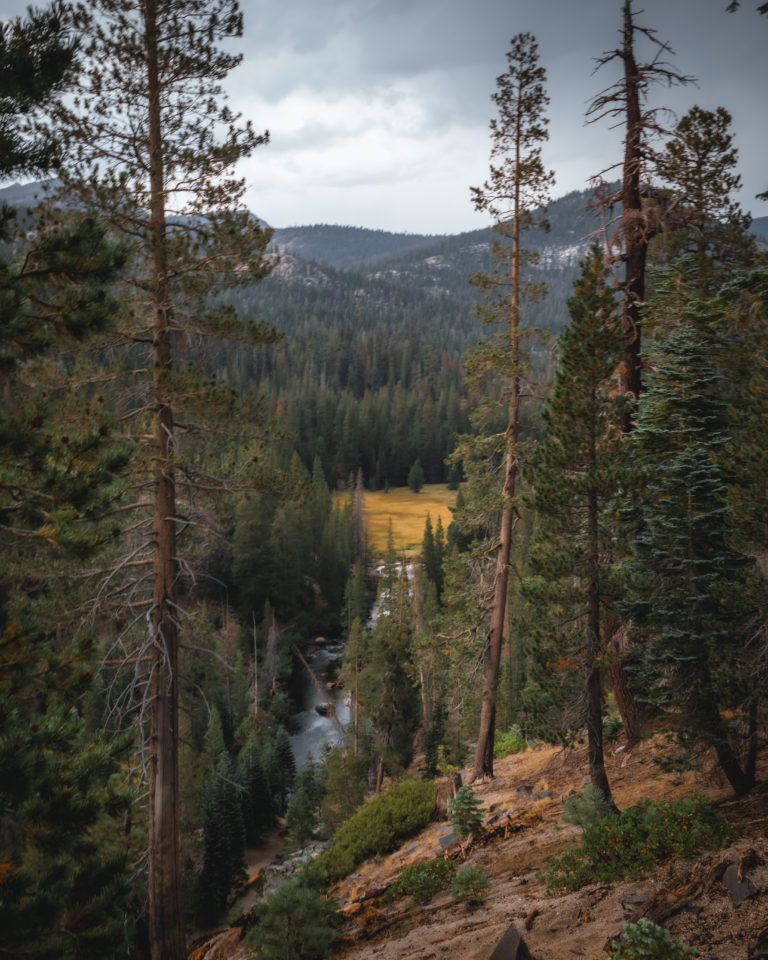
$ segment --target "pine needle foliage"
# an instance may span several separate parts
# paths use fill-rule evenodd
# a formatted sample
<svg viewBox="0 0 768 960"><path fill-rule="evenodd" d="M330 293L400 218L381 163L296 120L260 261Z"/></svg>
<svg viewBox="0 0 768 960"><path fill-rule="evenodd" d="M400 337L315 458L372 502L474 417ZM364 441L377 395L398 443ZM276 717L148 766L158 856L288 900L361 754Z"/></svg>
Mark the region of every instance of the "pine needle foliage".
<svg viewBox="0 0 768 960"><path fill-rule="evenodd" d="M483 807L470 785L464 784L457 792L455 796L449 801L448 808L449 818L454 828L462 838L479 835L483 828Z"/></svg>
<svg viewBox="0 0 768 960"><path fill-rule="evenodd" d="M350 873L356 865L370 856L389 852L394 849L405 839L429 823L434 813L434 783L422 781L408 781L395 786L364 804L335 834L333 845L313 862L321 874L329 879L338 879Z"/></svg>
<svg viewBox="0 0 768 960"><path fill-rule="evenodd" d="M674 941L668 931L654 923L644 916L635 923L628 923L624 925L619 939L611 941L611 960L687 960L698 955L698 951L678 941Z"/></svg>
<svg viewBox="0 0 768 960"><path fill-rule="evenodd" d="M548 894L576 890L588 884L615 882L626 878L643 876L658 863L671 856L683 856L704 849L718 849L726 845L732 837L732 829L723 816L702 796L653 803L647 800L631 808L602 817L591 818L585 823L579 847L549 860L545 873Z"/></svg>
<svg viewBox="0 0 768 960"><path fill-rule="evenodd" d="M473 420L480 436L462 438L457 452L463 460L465 472L483 475L483 496L472 504L485 514L485 522L497 531L495 543L478 574L492 581L492 588L484 588L479 604L489 612L483 654L483 695L477 744L471 779L493 774L493 743L502 642L507 617L508 589L514 528L518 514L518 491L521 454L521 406L526 389L527 364L523 344L522 302L539 296L543 289L526 278L525 267L537 261L537 255L522 250L521 232L532 226L546 226L533 212L547 204L554 174L545 170L541 156L541 144L548 138L546 110L549 100L545 91L546 72L539 62L538 44L529 32L514 36L507 54L507 70L497 78L497 88L492 97L499 113L491 122L492 151L488 181L471 190L474 206L492 216L497 237L492 247L493 271L476 275L471 282L483 293L478 315L494 329L494 337L480 342L467 358L468 381L480 398Z"/></svg>
<svg viewBox="0 0 768 960"><path fill-rule="evenodd" d="M524 698L531 715L529 724L538 735L567 738L587 726L591 777L607 796L611 796L603 762L600 670L605 647L600 631L604 605L616 595L612 573L614 524L610 507L621 481L623 467L619 445L624 408L612 379L623 350L616 298L608 282L609 274L601 246L594 244L581 265L581 272L568 303L571 322L559 340L560 355L555 381L543 413L544 439L536 448L532 477L537 524L522 593L530 607L529 680ZM572 704L583 700L585 707L575 710Z"/></svg>
<svg viewBox="0 0 768 960"><path fill-rule="evenodd" d="M632 542L632 554L625 567L625 595L619 606L638 632L640 653L634 683L648 701L669 714L684 750L705 744L714 748L726 777L737 792L745 792L754 784L756 739L753 719L757 695L749 650L761 604L760 584L753 574L753 561L732 546L733 525L729 517L726 480L721 459L729 438L725 407L719 397L720 375L709 357L710 343L688 322L669 334L654 358L654 373L639 409L637 426L629 441L634 456L643 464L643 493L638 505L641 534Z"/></svg>

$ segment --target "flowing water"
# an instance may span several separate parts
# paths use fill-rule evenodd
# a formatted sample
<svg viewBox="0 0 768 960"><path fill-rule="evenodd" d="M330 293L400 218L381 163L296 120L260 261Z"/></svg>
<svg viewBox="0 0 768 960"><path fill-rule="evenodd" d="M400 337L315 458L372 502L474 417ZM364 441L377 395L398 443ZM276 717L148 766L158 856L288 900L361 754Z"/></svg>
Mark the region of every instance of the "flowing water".
<svg viewBox="0 0 768 960"><path fill-rule="evenodd" d="M324 746L342 743L341 733L330 715L325 716L315 708L326 702L331 703L341 724L346 727L351 719L349 698L345 691L336 687L321 692L304 666L300 664L299 687L296 698L302 707L301 712L294 714L292 718L297 732L290 738L298 770L307 766L308 756L315 760L320 758ZM323 685L336 679L344 647L343 641L332 641L306 654L306 659L316 677Z"/></svg>

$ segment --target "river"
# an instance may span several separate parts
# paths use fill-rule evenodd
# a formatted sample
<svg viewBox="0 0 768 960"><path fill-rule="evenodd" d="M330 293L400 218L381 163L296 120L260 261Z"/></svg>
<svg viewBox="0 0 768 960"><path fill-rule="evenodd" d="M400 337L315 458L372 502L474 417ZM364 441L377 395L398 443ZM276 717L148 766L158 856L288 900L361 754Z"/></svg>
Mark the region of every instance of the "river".
<svg viewBox="0 0 768 960"><path fill-rule="evenodd" d="M322 694L304 666L299 665L300 673L298 678L297 701L302 707L302 711L293 715L292 720L297 732L290 738L298 770L306 767L308 758L319 760L324 746L342 743L341 733L331 716L324 715L315 708L329 701L334 707L339 721L345 727L349 724L351 717L349 698L345 691L339 688L325 689ZM344 647L344 641L330 641L306 654L306 659L315 675L323 685L336 679Z"/></svg>

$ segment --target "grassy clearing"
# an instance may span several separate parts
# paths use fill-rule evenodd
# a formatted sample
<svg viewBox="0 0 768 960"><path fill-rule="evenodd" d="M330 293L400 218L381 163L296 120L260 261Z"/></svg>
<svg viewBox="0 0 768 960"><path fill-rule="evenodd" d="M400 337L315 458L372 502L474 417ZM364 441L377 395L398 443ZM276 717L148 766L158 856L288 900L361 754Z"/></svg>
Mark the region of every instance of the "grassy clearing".
<svg viewBox="0 0 768 960"><path fill-rule="evenodd" d="M444 530L450 524L452 517L450 509L455 504L456 491L449 490L446 484L424 485L417 495L408 488L392 488L388 491L364 492L364 505L367 530L373 556L383 556L386 549L389 524L391 519L395 548L398 553L411 557L420 552L427 514L429 514L434 528L440 516Z"/></svg>

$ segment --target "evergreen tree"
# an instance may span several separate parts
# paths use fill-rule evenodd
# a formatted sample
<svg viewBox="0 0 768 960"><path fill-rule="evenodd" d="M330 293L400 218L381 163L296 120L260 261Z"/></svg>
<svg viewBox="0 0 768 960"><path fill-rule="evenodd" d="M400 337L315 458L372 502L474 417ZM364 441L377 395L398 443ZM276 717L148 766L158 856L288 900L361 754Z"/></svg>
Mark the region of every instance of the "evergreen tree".
<svg viewBox="0 0 768 960"><path fill-rule="evenodd" d="M322 812L323 823L331 835L348 820L364 800L367 777L368 759L340 747L334 747L324 757L326 776Z"/></svg>
<svg viewBox="0 0 768 960"><path fill-rule="evenodd" d="M525 295L535 296L538 291L524 281L521 268L537 258L521 249L521 231L535 224L533 211L547 203L553 175L545 170L541 158L541 145L548 137L545 110L549 101L544 89L545 71L539 62L538 46L531 34L520 34L514 37L507 55L508 70L497 79L497 90L492 97L499 110L498 119L491 120L492 148L489 180L482 187L471 189L475 208L491 213L498 236L493 246L494 273L478 275L472 280L486 298L480 314L486 322L503 325L497 342L481 343L468 360L468 370L479 388L487 378L491 370L502 380L496 403L485 405L506 424L498 430L501 443L497 450L482 449L482 462L493 464L502 478L498 505L501 517L499 528L483 672L483 698L476 752L469 780L493 774L493 749L497 688L507 611L509 572L516 507L515 502L520 457L519 428L524 366L521 345L521 307Z"/></svg>
<svg viewBox="0 0 768 960"><path fill-rule="evenodd" d="M286 839L289 849L302 849L313 838L317 825L316 805L305 787L300 785L294 792L286 811L287 834Z"/></svg>
<svg viewBox="0 0 768 960"><path fill-rule="evenodd" d="M411 591L404 563L397 562L390 528L387 554L377 600L378 617L366 638L365 665L359 680L359 710L373 733L372 753L377 763L377 787L380 788L385 771L391 774L399 773L409 764L412 757L417 704L413 680L410 675L412 642L414 628Z"/></svg>
<svg viewBox="0 0 768 960"><path fill-rule="evenodd" d="M731 116L722 106L712 111L695 106L679 120L657 161L657 170L672 190L676 206L686 225L674 233L667 247L667 255L674 260L682 253L693 253L698 274L698 291L700 296L714 293L724 279L738 267L747 265L755 250L755 237L747 233L752 218L743 212L732 195L741 188L741 179L735 171L738 158L730 130Z"/></svg>
<svg viewBox="0 0 768 960"><path fill-rule="evenodd" d="M0 726L0 805L3 811L0 846L0 924L3 930L0 955L33 960L98 960L124 950L129 919L130 878L126 862L128 851L126 832L133 797L119 778L119 763L125 758L131 742L123 735L111 741L89 735L76 708L93 681L85 657L89 650L57 652L48 638L14 620L7 621L0 610Z"/></svg>
<svg viewBox="0 0 768 960"><path fill-rule="evenodd" d="M138 485L152 491L149 504L142 496L144 520L135 527L147 535L132 554L133 570L145 559L136 589L144 599L146 581L152 586L148 609L149 635L137 642L153 659L146 701L150 706L148 883L150 948L153 960L179 960L185 949L181 909L178 776L178 677L180 528L191 529L177 505L177 479L212 487L218 483L203 460L206 447L221 456L224 428L231 422L241 434L239 398L206 371L196 373L186 357L191 338L219 336L253 341L264 337L264 328L239 322L233 309L212 301L221 288L257 282L271 269L263 255L269 236L241 206L243 183L232 176L233 165L266 140L222 105L221 83L240 58L220 48L243 31L237 0L102 0L76 6L75 21L84 34L89 66L79 77L75 96L57 111L57 129L66 137L67 167L61 172L67 201L100 211L114 230L132 238L138 253L122 294L126 306L117 343L127 348L123 366L111 369L114 377L127 371L142 456L136 463ZM216 412L216 430L200 433L205 413ZM196 426L194 451L183 447Z"/></svg>
<svg viewBox="0 0 768 960"><path fill-rule="evenodd" d="M15 212L4 206L0 212L0 241L12 241L0 259L0 392L0 548L5 558L0 573L0 898L1 954L21 958L89 960L124 952L129 924L130 879L127 870L131 796L116 778L128 744L122 735L109 741L90 733L79 711L93 690L90 644L71 637L65 617L57 619L57 635L40 627L63 576L76 561L89 557L114 530L104 515L124 492L116 475L131 454L129 445L112 443L110 418L93 410L89 426L75 425L43 389L34 361L48 357L67 339L81 339L108 326L118 303L107 291L126 259L126 246L106 244L104 227L89 216L44 237L15 222ZM59 142L27 134L34 112L49 107L66 86L75 67L76 45L69 36L64 9L57 6L0 25L0 176L27 175L44 170L57 159ZM22 240L13 234L22 230L30 235Z"/></svg>
<svg viewBox="0 0 768 960"><path fill-rule="evenodd" d="M247 847L255 847L273 825L272 800L268 782L255 734L251 733L241 751L238 760L238 779L243 788L241 799Z"/></svg>
<svg viewBox="0 0 768 960"><path fill-rule="evenodd" d="M214 774L208 782L204 807L203 834L204 853L202 865L197 884L196 901L196 919L200 926L212 925L218 922L226 906L229 895L233 888L245 878L245 851L246 833L242 815L241 796L243 788L238 779L235 765L230 755L225 751L219 755Z"/></svg>
<svg viewBox="0 0 768 960"><path fill-rule="evenodd" d="M752 659L747 647L757 612L757 586L751 574L752 561L732 548L724 473L718 461L728 438L724 406L718 396L719 377L708 356L708 345L689 322L670 333L654 360L654 374L639 410L637 427L631 438L632 453L644 464L644 494L639 505L641 535L632 544L633 555L626 567L626 586L621 608L641 636L636 686L653 705L666 710L685 748L703 744L714 748L722 770L737 793L747 792L755 781L757 697Z"/></svg>
<svg viewBox="0 0 768 960"><path fill-rule="evenodd" d="M408 488L414 493L419 493L424 484L425 478L424 471L420 459L417 459L413 464L408 475Z"/></svg>
<svg viewBox="0 0 768 960"><path fill-rule="evenodd" d="M598 174L596 192L599 205L607 211L620 202L621 212L609 245L613 259L623 264L622 299L622 322L624 354L618 370L621 393L629 399L625 411L624 432L631 431L634 421L634 409L642 390L642 305L646 298L646 266L649 244L653 236L676 218L664 192L651 186L654 174L653 161L657 153L652 141L661 131L659 120L660 109L647 105L648 91L654 83L669 86L691 82L692 78L680 74L663 58L673 52L668 44L658 38L655 31L638 24L631 0L623 0L619 45L598 58L598 68L618 62L621 76L593 100L587 111L588 121L595 122L608 118L624 126L624 159ZM611 639L611 673L617 704L630 742L640 739L648 729L649 717L634 697L627 682L625 660L631 656L625 645L625 632L619 626ZM602 179L605 172L621 167L621 179L618 192L611 191ZM645 40L651 44L652 55L644 62L637 48Z"/></svg>
<svg viewBox="0 0 768 960"><path fill-rule="evenodd" d="M559 685L551 679L559 664L567 675L571 662L580 664L584 682L590 775L593 783L608 800L611 796L603 759L601 661L605 651L601 630L601 613L606 594L614 592L606 565L612 554L613 524L606 522L607 506L611 503L619 482L619 442L622 419L621 400L612 395L615 389L612 379L621 355L621 334L616 301L608 283L607 269L600 245L594 244L582 265L581 274L568 305L571 322L559 340L560 358L554 384L543 414L545 437L537 449L533 478L538 524L525 593L535 608L533 628L534 636L558 638L538 654L549 677L540 685L543 696L553 693ZM546 620L540 615L548 609Z"/></svg>
<svg viewBox="0 0 768 960"><path fill-rule="evenodd" d="M255 909L257 923L246 939L247 946L264 960L319 960L330 955L336 935L335 928L337 922L336 901L329 900L311 886L301 876L280 885L272 895L256 904Z"/></svg>
<svg viewBox="0 0 768 960"><path fill-rule="evenodd" d="M26 135L24 119L34 112L47 108L66 88L77 68L77 44L70 34L67 13L63 5L55 4L40 10L30 8L25 19L18 18L0 23L0 62L2 66L2 94L0 98L0 164L4 176L27 175L41 171L46 172L57 164L60 144L56 141L44 138L33 139Z"/></svg>
<svg viewBox="0 0 768 960"><path fill-rule="evenodd" d="M276 809L282 814L286 809L290 792L293 786L296 774L296 764L288 733L283 726L279 726L270 743L269 748L263 756L262 760L269 783L271 796Z"/></svg>
<svg viewBox="0 0 768 960"><path fill-rule="evenodd" d="M591 123L608 117L624 124L624 160L610 168L621 166L622 175L618 195L609 194L601 179L598 198L606 210L619 200L621 204L621 216L610 245L616 249L616 258L624 264L622 313L624 356L620 371L622 392L636 402L641 392L641 305L645 299L645 279L648 244L667 218L661 205L664 199L648 187L654 173L650 165L657 153L650 144L660 131L659 109L647 106L648 89L654 84L685 84L693 80L675 71L663 57L673 52L668 44L658 38L655 31L637 23L631 0L623 0L619 46L598 58L598 68L618 60L622 70L620 78L596 97L588 108L587 117ZM645 62L638 58L637 44L644 39L651 43L654 55ZM628 407L625 418L625 429L631 428L632 412Z"/></svg>

